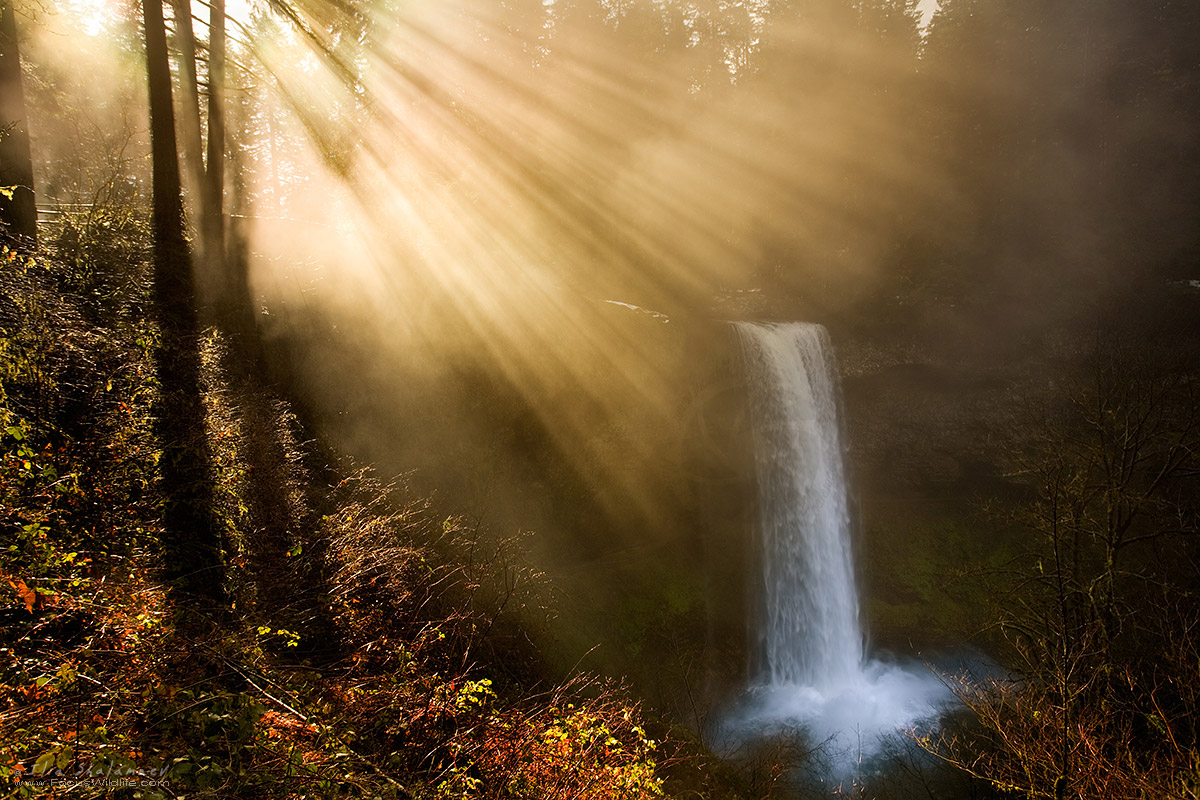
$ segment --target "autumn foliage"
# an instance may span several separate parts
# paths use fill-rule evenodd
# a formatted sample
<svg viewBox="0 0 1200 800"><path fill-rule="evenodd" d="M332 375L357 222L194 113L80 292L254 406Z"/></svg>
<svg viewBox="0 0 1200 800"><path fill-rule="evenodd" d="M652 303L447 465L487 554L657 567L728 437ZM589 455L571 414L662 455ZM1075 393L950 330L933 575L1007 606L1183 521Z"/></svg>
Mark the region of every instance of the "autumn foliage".
<svg viewBox="0 0 1200 800"><path fill-rule="evenodd" d="M0 282L0 617L0 796L54 796L72 780L71 796L210 797L645 798L663 793L652 741L643 729L638 708L620 688L577 677L562 684L546 683L518 618L544 612L535 572L524 563L517 539L496 537L460 521L436 519L426 505L373 480L367 472L328 466L284 401L246 379L222 336L209 332L203 346L203 383L208 435L217 479L213 512L225 528L228 609L201 607L180 599L164 583L160 447L148 414L158 390L152 366L159 338L148 313L147 265L135 217L110 229L67 224L56 255L4 253Z"/></svg>

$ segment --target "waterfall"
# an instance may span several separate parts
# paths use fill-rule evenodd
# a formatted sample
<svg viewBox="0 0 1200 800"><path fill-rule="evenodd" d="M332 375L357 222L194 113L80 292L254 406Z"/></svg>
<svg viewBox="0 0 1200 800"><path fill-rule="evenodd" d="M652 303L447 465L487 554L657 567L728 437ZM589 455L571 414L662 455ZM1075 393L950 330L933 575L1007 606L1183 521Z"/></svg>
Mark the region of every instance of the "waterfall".
<svg viewBox="0 0 1200 800"><path fill-rule="evenodd" d="M822 326L809 323L734 323L744 359L758 488L757 567L749 580L755 590L753 668L748 689L724 714L713 744L719 751L736 752L747 742L804 727L825 752L833 781L855 770L898 730L935 718L949 699L948 691L923 666L865 657L854 571L840 406L839 379L828 335Z"/></svg>
<svg viewBox="0 0 1200 800"><path fill-rule="evenodd" d="M736 325L746 365L759 495L760 628L758 632L759 682L770 685L791 684L826 691L849 683L861 670L863 654L852 554L839 405L838 379L828 335L822 326L809 323L768 324L740 323Z"/></svg>

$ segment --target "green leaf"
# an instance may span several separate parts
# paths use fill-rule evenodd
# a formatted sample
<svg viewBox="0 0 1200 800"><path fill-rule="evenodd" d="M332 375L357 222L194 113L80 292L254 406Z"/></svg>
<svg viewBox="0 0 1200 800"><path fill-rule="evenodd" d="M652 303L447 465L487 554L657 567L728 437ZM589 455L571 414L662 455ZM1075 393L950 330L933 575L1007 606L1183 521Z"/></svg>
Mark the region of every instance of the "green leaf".
<svg viewBox="0 0 1200 800"><path fill-rule="evenodd" d="M33 774L40 775L44 774L55 765L58 754L57 749L53 749L42 754L38 757L32 769Z"/></svg>

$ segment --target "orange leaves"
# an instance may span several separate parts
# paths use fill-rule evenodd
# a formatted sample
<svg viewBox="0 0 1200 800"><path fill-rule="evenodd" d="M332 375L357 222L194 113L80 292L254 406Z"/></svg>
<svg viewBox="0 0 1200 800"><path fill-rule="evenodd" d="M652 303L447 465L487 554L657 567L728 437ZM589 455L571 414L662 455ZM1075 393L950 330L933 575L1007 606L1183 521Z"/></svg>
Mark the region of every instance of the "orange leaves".
<svg viewBox="0 0 1200 800"><path fill-rule="evenodd" d="M294 716L273 710L266 710L259 719L259 724L265 727L265 735L269 738L283 738L303 740L312 738L318 731L316 726L299 719Z"/></svg>
<svg viewBox="0 0 1200 800"><path fill-rule="evenodd" d="M27 611L32 614L37 601L37 593L29 589L23 580L18 580L15 582L11 579L7 580L11 586L16 589L19 596L26 606Z"/></svg>
<svg viewBox="0 0 1200 800"><path fill-rule="evenodd" d="M20 600L25 606L28 613L32 614L36 610L41 610L49 605L53 605L56 595L49 591L30 588L24 580L5 576L8 584L15 589Z"/></svg>

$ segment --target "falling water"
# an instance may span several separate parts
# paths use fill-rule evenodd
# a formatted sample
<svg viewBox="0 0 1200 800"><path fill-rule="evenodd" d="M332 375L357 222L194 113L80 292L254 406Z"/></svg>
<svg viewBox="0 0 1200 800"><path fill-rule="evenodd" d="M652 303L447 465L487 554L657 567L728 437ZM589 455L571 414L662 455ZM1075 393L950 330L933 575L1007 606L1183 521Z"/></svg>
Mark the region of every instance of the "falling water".
<svg viewBox="0 0 1200 800"><path fill-rule="evenodd" d="M756 616L752 621L755 663L745 695L724 719L717 748L735 751L752 739L805 728L821 742L834 775L856 768L896 731L935 717L947 698L946 689L921 665L888 663L865 657L854 573L838 378L828 334L821 325L806 323L736 323L736 330L744 356L759 495L757 573L751 578L757 589Z"/></svg>
<svg viewBox="0 0 1200 800"><path fill-rule="evenodd" d="M861 671L863 652L852 558L849 517L839 415L838 381L825 328L809 323L773 324L739 323L737 329L744 353L750 392L758 483L762 614L759 679L766 684L807 686L825 692L851 681Z"/></svg>

